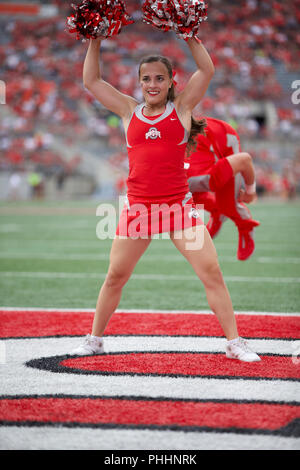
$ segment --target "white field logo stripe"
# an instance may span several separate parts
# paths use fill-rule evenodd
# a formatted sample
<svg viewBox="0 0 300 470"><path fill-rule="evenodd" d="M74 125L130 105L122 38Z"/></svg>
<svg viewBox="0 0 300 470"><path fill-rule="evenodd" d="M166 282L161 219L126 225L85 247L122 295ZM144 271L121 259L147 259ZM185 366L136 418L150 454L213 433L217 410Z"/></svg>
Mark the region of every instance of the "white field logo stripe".
<svg viewBox="0 0 300 470"><path fill-rule="evenodd" d="M27 395L42 394L69 394L111 396L147 396L155 398L162 397L193 399L222 399L249 400L298 401L300 394L300 383L281 380L260 380L235 379L225 380L215 377L210 378L192 377L172 377L138 376L82 375L50 373L26 367L25 363L30 360L66 354L80 343L81 338L60 337L62 338L47 338L6 340L6 365L0 369L1 385L1 395L23 395L25 390ZM160 338L146 337L136 337L132 339L122 337L107 337L105 344L107 352L123 352L144 350L155 351L167 350L163 346L164 337ZM215 339L211 338L211 347L224 352L224 338ZM275 345L274 340L255 340L261 343L261 349L272 350ZM192 351L187 341L180 338L181 347L180 351ZM200 342L197 349L200 353L206 351L207 342ZM174 337L172 350L176 349L177 337Z"/></svg>

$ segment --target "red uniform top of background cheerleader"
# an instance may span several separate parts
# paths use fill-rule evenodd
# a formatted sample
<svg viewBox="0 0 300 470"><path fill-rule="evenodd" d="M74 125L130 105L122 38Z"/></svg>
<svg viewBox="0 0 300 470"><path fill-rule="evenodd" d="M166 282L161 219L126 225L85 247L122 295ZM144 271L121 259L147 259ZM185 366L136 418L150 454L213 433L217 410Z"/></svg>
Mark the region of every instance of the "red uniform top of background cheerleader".
<svg viewBox="0 0 300 470"><path fill-rule="evenodd" d="M205 117L207 124L205 131L205 136L199 134L196 139L197 143L197 146L195 150L186 161L190 164L187 170L188 178L208 173L218 160L229 156L236 153L241 152L240 139L238 134L234 128L224 121L208 117Z"/></svg>

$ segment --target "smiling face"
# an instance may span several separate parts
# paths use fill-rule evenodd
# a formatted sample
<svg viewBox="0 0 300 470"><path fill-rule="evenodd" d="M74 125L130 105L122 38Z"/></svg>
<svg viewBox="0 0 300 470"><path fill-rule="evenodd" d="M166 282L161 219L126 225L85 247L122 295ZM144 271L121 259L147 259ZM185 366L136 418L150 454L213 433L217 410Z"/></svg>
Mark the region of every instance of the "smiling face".
<svg viewBox="0 0 300 470"><path fill-rule="evenodd" d="M169 90L172 84L172 78L170 78L168 70L166 66L162 62L156 61L155 62L143 63L140 68L140 73L139 77L143 95L145 102L151 107L157 107L165 105L168 95Z"/></svg>

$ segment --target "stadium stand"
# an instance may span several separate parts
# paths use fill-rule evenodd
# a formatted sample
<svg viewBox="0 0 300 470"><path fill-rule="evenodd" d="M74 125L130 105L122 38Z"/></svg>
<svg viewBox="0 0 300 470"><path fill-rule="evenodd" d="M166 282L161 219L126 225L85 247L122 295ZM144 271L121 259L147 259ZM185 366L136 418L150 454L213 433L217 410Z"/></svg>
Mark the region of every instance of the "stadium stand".
<svg viewBox="0 0 300 470"><path fill-rule="evenodd" d="M1 2L0 7L0 80L5 89L5 103L0 104L0 174L39 172L47 186L50 180L61 196L66 181L71 177L77 181L85 181L83 191L78 193L78 185L73 183L72 195L95 194L99 197L110 198L123 191L127 168L126 152L122 127L119 119L101 107L82 85L82 67L87 45L66 31L66 18L72 12L69 2L61 0L41 2ZM194 113L224 119L236 128L241 136L243 147L254 156L259 194L274 194L293 198L300 186L300 112L296 89L300 86L300 0L289 0L282 2L271 0L210 0L209 5L209 17L203 28L203 36L216 67L216 72L207 94ZM172 34L156 31L141 21L141 0L125 2L136 23L127 27L115 39L102 42L102 53L104 78L125 93L141 98L137 81L137 64L142 56L155 51L171 58L174 64L179 91L183 87L193 68L185 42L176 40Z"/></svg>

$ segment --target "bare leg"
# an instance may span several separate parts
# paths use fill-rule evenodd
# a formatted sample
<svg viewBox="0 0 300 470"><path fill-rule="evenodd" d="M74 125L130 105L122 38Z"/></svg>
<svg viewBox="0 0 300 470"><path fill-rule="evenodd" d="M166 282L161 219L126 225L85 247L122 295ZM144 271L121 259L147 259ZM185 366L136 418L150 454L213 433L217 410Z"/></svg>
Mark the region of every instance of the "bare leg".
<svg viewBox="0 0 300 470"><path fill-rule="evenodd" d="M110 264L106 278L100 290L96 307L92 330L92 335L101 337L111 316L119 304L121 297L123 287L129 279L138 261L149 245L152 239L132 239L130 238L124 239L117 237L113 240L110 256Z"/></svg>
<svg viewBox="0 0 300 470"><path fill-rule="evenodd" d="M255 180L255 172L251 156L245 152L234 154L230 156L226 157L232 168L234 175L240 172L244 179L246 184L252 184Z"/></svg>
<svg viewBox="0 0 300 470"><path fill-rule="evenodd" d="M206 292L208 304L216 315L227 339L230 340L238 337L236 321L229 293L225 284L221 270L218 262L216 250L209 234L205 226L200 226L187 229L183 232L180 240L171 233L171 239L178 250L182 253L192 266L200 280L203 282ZM195 250L186 249L191 242L191 231L204 231L204 239L203 248L199 244L199 249Z"/></svg>

